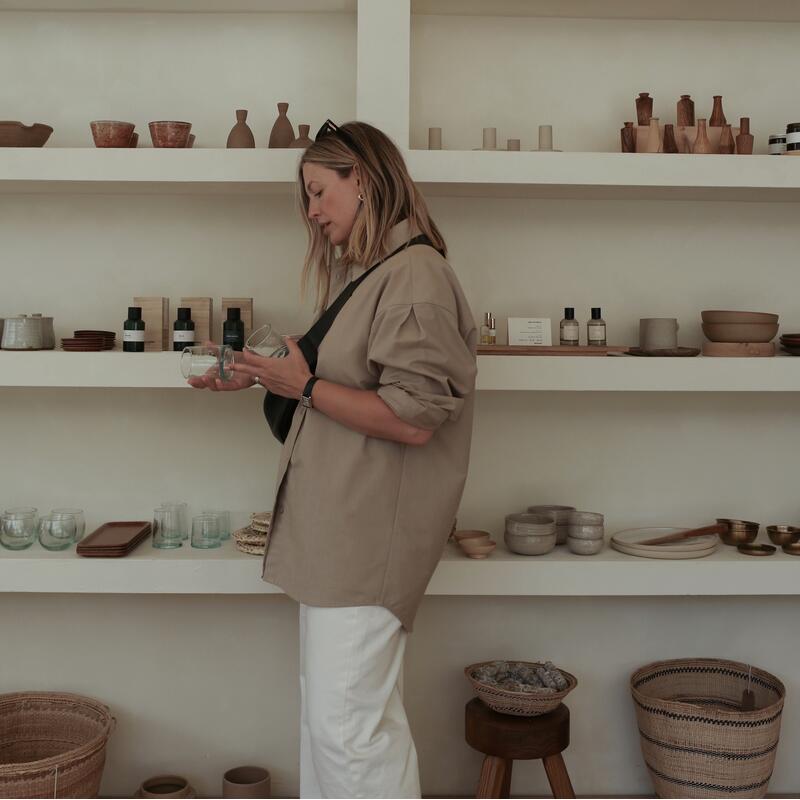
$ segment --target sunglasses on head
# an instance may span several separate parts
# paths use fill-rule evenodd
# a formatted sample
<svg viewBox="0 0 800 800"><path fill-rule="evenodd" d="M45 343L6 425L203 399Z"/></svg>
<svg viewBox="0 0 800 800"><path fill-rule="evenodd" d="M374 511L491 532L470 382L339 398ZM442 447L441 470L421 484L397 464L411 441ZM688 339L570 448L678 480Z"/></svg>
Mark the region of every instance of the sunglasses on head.
<svg viewBox="0 0 800 800"><path fill-rule="evenodd" d="M357 154L359 153L359 149L351 136L344 130L337 125L332 120L327 119L320 128L316 135L315 140L318 141L328 136L334 136L338 138Z"/></svg>

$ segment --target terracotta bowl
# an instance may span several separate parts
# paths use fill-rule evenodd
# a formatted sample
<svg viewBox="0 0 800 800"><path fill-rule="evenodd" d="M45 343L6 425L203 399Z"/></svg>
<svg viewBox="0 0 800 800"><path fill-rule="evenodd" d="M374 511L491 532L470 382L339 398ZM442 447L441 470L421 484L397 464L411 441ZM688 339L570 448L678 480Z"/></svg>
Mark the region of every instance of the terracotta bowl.
<svg viewBox="0 0 800 800"><path fill-rule="evenodd" d="M0 147L42 147L53 132L53 127L39 123L27 126L18 121L0 121Z"/></svg>
<svg viewBox="0 0 800 800"><path fill-rule="evenodd" d="M472 548L468 550L465 550L466 555L471 558L482 559L487 557L496 547L496 542L491 542L491 543Z"/></svg>
<svg viewBox="0 0 800 800"><path fill-rule="evenodd" d="M91 130L95 146L99 148L129 148L135 125L131 123L119 121L101 120L90 122Z"/></svg>
<svg viewBox="0 0 800 800"><path fill-rule="evenodd" d="M464 539L459 542L459 546L466 552L482 548L488 546L494 546L496 543L489 537L477 537L473 538Z"/></svg>
<svg viewBox="0 0 800 800"><path fill-rule="evenodd" d="M155 121L149 123L149 128L151 135L153 146L157 148L186 148L189 139L191 128L191 123L176 121Z"/></svg>
<svg viewBox="0 0 800 800"><path fill-rule="evenodd" d="M464 540L471 539L484 539L489 540L491 537L489 532L476 530L459 530L454 532L453 537L459 543Z"/></svg>
<svg viewBox="0 0 800 800"><path fill-rule="evenodd" d="M766 343L772 341L778 331L779 323L737 323L733 324L713 323L703 323L702 328L705 335L711 342L744 343Z"/></svg>
<svg viewBox="0 0 800 800"><path fill-rule="evenodd" d="M713 310L701 311L702 322L714 324L730 324L777 323L779 319L778 315L770 313L739 311Z"/></svg>

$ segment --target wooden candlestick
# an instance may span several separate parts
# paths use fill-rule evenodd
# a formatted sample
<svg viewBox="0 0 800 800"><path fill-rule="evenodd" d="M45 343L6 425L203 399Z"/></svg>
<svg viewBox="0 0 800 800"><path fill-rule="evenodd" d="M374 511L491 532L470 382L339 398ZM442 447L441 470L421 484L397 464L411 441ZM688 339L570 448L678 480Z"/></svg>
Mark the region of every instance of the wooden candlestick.
<svg viewBox="0 0 800 800"><path fill-rule="evenodd" d="M743 116L740 120L740 132L736 139L736 150L738 154L745 155L752 155L754 143L754 136L750 134L750 119Z"/></svg>
<svg viewBox="0 0 800 800"><path fill-rule="evenodd" d="M636 153L636 131L631 120L630 122L625 122L623 127L620 132L621 136L621 152L626 153Z"/></svg>
<svg viewBox="0 0 800 800"><path fill-rule="evenodd" d="M722 106L722 96L713 96L714 103L711 116L709 122L709 127L721 127L725 125L727 121L724 114Z"/></svg>
<svg viewBox="0 0 800 800"><path fill-rule="evenodd" d="M680 127L690 127L695 125L695 114L694 103L690 95L682 95L677 104L677 125Z"/></svg>
<svg viewBox="0 0 800 800"><path fill-rule="evenodd" d="M649 125L650 119L652 117L653 103L653 98L651 98L647 92L641 92L636 100L636 104L638 125L643 126Z"/></svg>
<svg viewBox="0 0 800 800"><path fill-rule="evenodd" d="M718 151L719 154L733 154L735 151L735 144L732 132L731 125L726 123L722 128L722 131L719 144Z"/></svg>
<svg viewBox="0 0 800 800"><path fill-rule="evenodd" d="M692 147L692 153L699 154L708 154L712 152L712 148L710 140L709 140L706 127L707 123L707 119L697 119L697 134Z"/></svg>
<svg viewBox="0 0 800 800"><path fill-rule="evenodd" d="M674 126L671 124L666 124L664 127L663 143L662 150L663 153L678 153L678 145L675 137Z"/></svg>

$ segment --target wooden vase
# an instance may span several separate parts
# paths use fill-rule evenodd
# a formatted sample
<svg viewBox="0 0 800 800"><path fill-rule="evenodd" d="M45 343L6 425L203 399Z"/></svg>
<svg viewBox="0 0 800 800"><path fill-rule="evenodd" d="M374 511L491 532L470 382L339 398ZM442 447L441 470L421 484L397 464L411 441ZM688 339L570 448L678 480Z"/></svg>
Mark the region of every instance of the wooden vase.
<svg viewBox="0 0 800 800"><path fill-rule="evenodd" d="M277 105L279 114L271 130L268 145L269 148L288 148L295 138L294 130L291 123L288 119L287 114L289 104L285 102L279 102Z"/></svg>
<svg viewBox="0 0 800 800"><path fill-rule="evenodd" d="M714 103L709 123L709 127L721 127L727 123L722 106L722 96L713 96Z"/></svg>
<svg viewBox="0 0 800 800"><path fill-rule="evenodd" d="M659 125L659 119L651 116L649 123L649 129L645 152L650 153L657 153L661 152L661 135Z"/></svg>
<svg viewBox="0 0 800 800"><path fill-rule="evenodd" d="M641 92L636 100L636 104L638 125L645 126L649 125L650 120L652 116L653 104L653 98L651 98L647 92Z"/></svg>
<svg viewBox="0 0 800 800"><path fill-rule="evenodd" d="M299 136L291 142L289 146L293 148L300 148L304 149L313 144L313 140L309 137L310 125L306 124L299 124Z"/></svg>
<svg viewBox="0 0 800 800"><path fill-rule="evenodd" d="M229 133L226 146L229 148L255 148L255 139L252 131L246 122L248 111L243 109L236 110L236 117L237 121Z"/></svg>
<svg viewBox="0 0 800 800"><path fill-rule="evenodd" d="M740 118L740 132L736 139L736 150L738 154L745 155L752 155L754 144L754 136L750 134L749 126L751 121L748 117Z"/></svg>
<svg viewBox="0 0 800 800"><path fill-rule="evenodd" d="M695 115L694 102L691 98L689 94L681 96L677 104L677 125L680 127L695 126Z"/></svg>
<svg viewBox="0 0 800 800"><path fill-rule="evenodd" d="M677 153L679 152L674 130L674 126L671 124L666 124L664 127L662 153Z"/></svg>
<svg viewBox="0 0 800 800"><path fill-rule="evenodd" d="M735 151L735 144L731 127L731 125L726 123L722 128L718 151L719 154L733 154Z"/></svg>
<svg viewBox="0 0 800 800"><path fill-rule="evenodd" d="M707 134L707 119L697 119L697 134L692 147L692 153L697 154L708 154L712 152L712 147Z"/></svg>
<svg viewBox="0 0 800 800"><path fill-rule="evenodd" d="M636 131L631 120L631 122L625 122L623 127L620 132L621 136L621 153L636 153Z"/></svg>

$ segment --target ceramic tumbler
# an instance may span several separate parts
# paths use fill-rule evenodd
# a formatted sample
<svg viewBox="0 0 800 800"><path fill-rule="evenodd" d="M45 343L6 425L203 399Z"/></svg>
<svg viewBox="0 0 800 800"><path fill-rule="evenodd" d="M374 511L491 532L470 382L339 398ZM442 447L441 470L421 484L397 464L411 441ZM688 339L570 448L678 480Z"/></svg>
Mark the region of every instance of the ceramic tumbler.
<svg viewBox="0 0 800 800"><path fill-rule="evenodd" d="M553 131L551 125L540 125L538 131L539 151L553 151Z"/></svg>
<svg viewBox="0 0 800 800"><path fill-rule="evenodd" d="M245 766L228 770L223 776L222 798L271 798L271 779L270 774L265 768L250 766Z"/></svg>
<svg viewBox="0 0 800 800"><path fill-rule="evenodd" d="M496 150L496 128L483 128L483 150Z"/></svg>
<svg viewBox="0 0 800 800"><path fill-rule="evenodd" d="M675 349L677 345L677 335L679 327L677 318L644 318L640 320L639 337L639 345L642 350L647 351L666 349Z"/></svg>
<svg viewBox="0 0 800 800"><path fill-rule="evenodd" d="M428 129L428 150L442 150L442 129L439 127L432 127Z"/></svg>
<svg viewBox="0 0 800 800"><path fill-rule="evenodd" d="M175 549L181 547L183 542L183 536L180 525L180 511L177 506L163 507L154 510L153 515L152 533L153 537L152 546L158 549Z"/></svg>
<svg viewBox="0 0 800 800"><path fill-rule="evenodd" d="M220 526L218 517L210 515L201 515L193 517L192 522L191 547L195 548L204 549L212 549L219 548L221 544Z"/></svg>

